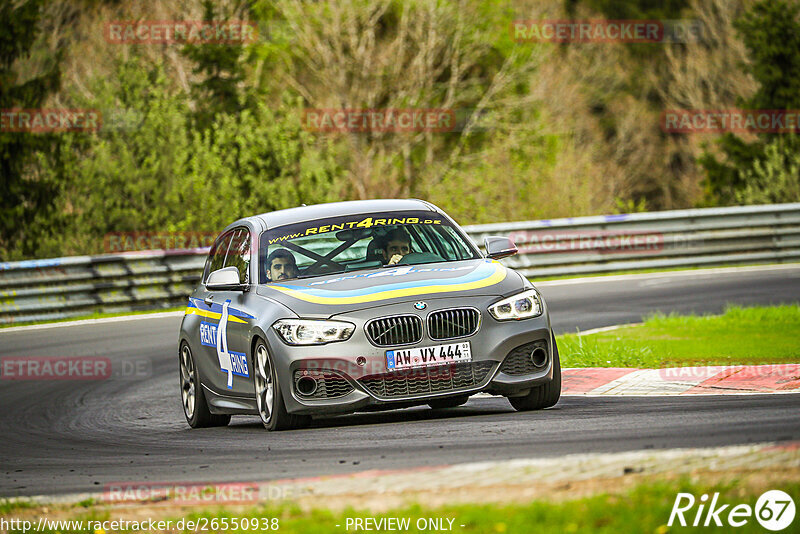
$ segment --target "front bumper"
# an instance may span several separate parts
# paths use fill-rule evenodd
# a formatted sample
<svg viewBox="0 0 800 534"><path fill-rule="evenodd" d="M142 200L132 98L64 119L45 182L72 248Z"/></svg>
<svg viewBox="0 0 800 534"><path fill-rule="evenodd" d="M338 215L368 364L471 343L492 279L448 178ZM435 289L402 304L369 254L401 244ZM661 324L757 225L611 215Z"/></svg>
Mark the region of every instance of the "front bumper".
<svg viewBox="0 0 800 534"><path fill-rule="evenodd" d="M414 310L412 302L367 309L332 317L356 324L355 334L347 341L317 346L287 346L272 329L266 335L276 364L287 412L299 414L330 414L379 409L388 409L425 403L436 398L474 394L480 392L511 396L525 394L533 387L546 383L552 379L552 339L547 308L540 317L518 321L497 321L485 310L498 296L460 298L454 303L454 298L426 299L428 306L424 311ZM428 347L464 341L470 342L472 362L445 365L406 371L391 372L387 367L385 353L394 347L377 347L369 340L363 326L374 317L414 313L424 321L429 313L455 306L477 308L481 314L480 327L476 333L467 337L450 340L433 340L425 327L421 341L402 348ZM530 352L527 347L540 347L546 352L546 359L533 366L527 359ZM309 378L314 380L316 388L312 394L310 384Z"/></svg>

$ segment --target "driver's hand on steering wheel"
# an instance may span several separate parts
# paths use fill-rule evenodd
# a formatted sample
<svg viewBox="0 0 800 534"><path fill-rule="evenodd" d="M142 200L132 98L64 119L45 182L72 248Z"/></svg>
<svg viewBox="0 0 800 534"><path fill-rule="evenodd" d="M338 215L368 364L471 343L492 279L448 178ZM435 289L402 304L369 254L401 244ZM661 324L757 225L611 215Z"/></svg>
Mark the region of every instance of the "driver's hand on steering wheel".
<svg viewBox="0 0 800 534"><path fill-rule="evenodd" d="M403 257L404 256L400 254L396 254L391 257L391 258L388 263L388 265L394 265L398 263Z"/></svg>

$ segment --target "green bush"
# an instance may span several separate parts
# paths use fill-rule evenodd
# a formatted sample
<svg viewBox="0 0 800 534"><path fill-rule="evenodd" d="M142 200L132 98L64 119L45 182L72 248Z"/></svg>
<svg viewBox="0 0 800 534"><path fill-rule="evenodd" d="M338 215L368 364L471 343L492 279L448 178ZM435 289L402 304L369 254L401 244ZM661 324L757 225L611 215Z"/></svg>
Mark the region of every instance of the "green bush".
<svg viewBox="0 0 800 534"><path fill-rule="evenodd" d="M719 138L718 143L724 158L720 160L713 154L706 152L700 161L706 172L706 184L711 203L727 204L736 202L743 203L787 202L800 201L797 152L800 148L800 137L794 134L761 134L758 140L750 142L730 133ZM800 108L800 82L794 73L800 69L800 4L783 0L759 0L735 23L752 58L747 68L760 85L758 91L744 106L749 109L774 110L795 110Z"/></svg>
<svg viewBox="0 0 800 534"><path fill-rule="evenodd" d="M300 127L299 116L287 99L274 111L261 101L236 113L218 113L208 128L195 128L188 95L171 89L162 69L135 58L119 64L116 84L96 81L96 104L123 119L106 125L93 135L73 133L62 136L60 150L64 157L55 163L42 159L41 164L44 173L67 185L61 198L65 224L40 240L37 256L102 252L104 234L112 232L218 231L238 217L294 206L330 200L336 177L336 167L326 146L319 147Z"/></svg>
<svg viewBox="0 0 800 534"><path fill-rule="evenodd" d="M763 157L754 161L751 167L742 171L744 186L736 192L737 203L746 204L787 203L800 201L800 153L796 148L798 143L783 137L778 137L764 145Z"/></svg>

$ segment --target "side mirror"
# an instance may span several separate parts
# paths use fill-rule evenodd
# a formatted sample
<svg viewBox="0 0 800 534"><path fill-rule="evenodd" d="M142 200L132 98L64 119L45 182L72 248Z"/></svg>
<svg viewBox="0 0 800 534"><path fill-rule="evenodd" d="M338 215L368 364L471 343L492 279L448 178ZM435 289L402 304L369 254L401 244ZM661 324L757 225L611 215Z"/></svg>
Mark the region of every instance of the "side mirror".
<svg viewBox="0 0 800 534"><path fill-rule="evenodd" d="M495 260L514 255L518 252L518 250L514 242L510 239L506 237L494 236L489 236L484 239L484 245L487 257Z"/></svg>
<svg viewBox="0 0 800 534"><path fill-rule="evenodd" d="M237 267L233 266L229 266L210 273L206 282L206 288L209 290L242 290L245 285L240 283L240 275Z"/></svg>

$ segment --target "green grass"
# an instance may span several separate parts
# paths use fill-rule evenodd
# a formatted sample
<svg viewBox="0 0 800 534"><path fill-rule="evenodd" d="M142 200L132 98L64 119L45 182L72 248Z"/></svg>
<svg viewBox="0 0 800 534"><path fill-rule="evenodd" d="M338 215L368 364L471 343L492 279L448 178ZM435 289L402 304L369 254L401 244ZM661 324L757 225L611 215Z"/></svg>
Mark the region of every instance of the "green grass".
<svg viewBox="0 0 800 534"><path fill-rule="evenodd" d="M0 515L5 516L13 512L31 508L35 505L30 501L23 499L17 499L13 500L4 498L0 500Z"/></svg>
<svg viewBox="0 0 800 534"><path fill-rule="evenodd" d="M99 501L95 498L91 497L85 499L78 502L77 505L82 507L85 508L89 508L95 505Z"/></svg>
<svg viewBox="0 0 800 534"><path fill-rule="evenodd" d="M434 518L453 519L452 533L514 533L545 532L572 533L582 532L623 534L627 533L706 532L708 528L681 527L676 524L670 529L666 527L677 492L690 493L697 497L703 494L720 493L718 505L730 504L727 510L737 504L747 504L753 508L761 491L738 485L737 480L713 484L699 483L685 477L677 480L641 483L630 490L616 495L602 494L560 502L538 500L523 504L472 504L450 505L438 508L416 505L378 514L366 511L349 509L341 512L333 512L323 509L304 512L295 506L255 507L245 511L232 513L224 510L205 510L185 516L185 519L208 518L278 518L279 532L320 534L349 532L345 528L347 518L409 518L412 527L408 532L418 532L413 526L420 518ZM73 519L115 519L107 508L78 513ZM790 495L796 502L800 502L800 482L785 482L772 489L780 489ZM746 525L735 530L739 532L765 532L753 516ZM692 524L698 504L683 516ZM728 531L732 528L725 525L710 530ZM721 515L723 525L728 512ZM66 528L62 534L74 532ZM183 517L172 517L174 521Z"/></svg>
<svg viewBox="0 0 800 534"><path fill-rule="evenodd" d="M697 365L739 365L800 363L800 305L787 306L742 308L730 306L723 315L707 316L654 315L648 318L642 326L625 327L611 331L583 336L569 334L557 337L563 367L631 367L654 368Z"/></svg>

